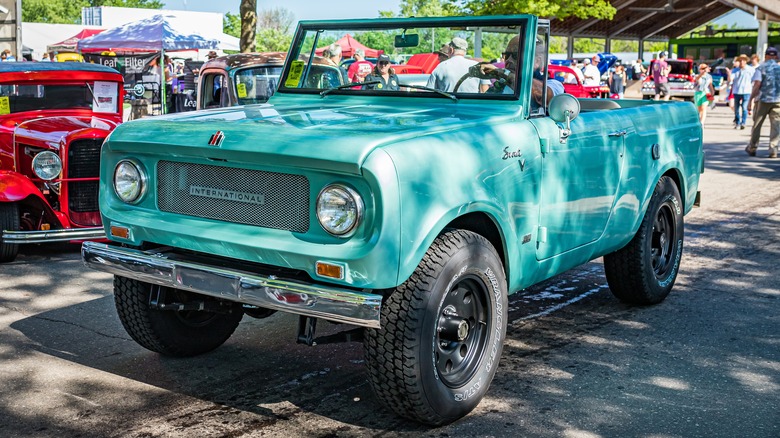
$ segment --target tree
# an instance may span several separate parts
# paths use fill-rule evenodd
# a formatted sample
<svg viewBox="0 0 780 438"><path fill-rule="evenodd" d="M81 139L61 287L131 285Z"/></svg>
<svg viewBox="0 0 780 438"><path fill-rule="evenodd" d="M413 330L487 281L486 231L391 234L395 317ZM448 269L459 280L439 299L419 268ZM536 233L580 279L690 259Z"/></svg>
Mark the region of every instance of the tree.
<svg viewBox="0 0 780 438"><path fill-rule="evenodd" d="M240 49L241 53L254 52L256 49L257 9L257 0L241 0L240 7L241 24L240 43Z"/></svg>
<svg viewBox="0 0 780 438"><path fill-rule="evenodd" d="M264 10L259 14L258 21L258 28L263 29L274 29L286 33L290 31L295 21L295 17L293 13L285 8L274 8L272 9Z"/></svg>
<svg viewBox="0 0 780 438"><path fill-rule="evenodd" d="M449 16L462 14L461 7L456 6L452 0L402 0L400 4L400 12L397 16L390 11L379 11L380 17L392 17L396 16L405 17Z"/></svg>
<svg viewBox="0 0 780 438"><path fill-rule="evenodd" d="M257 30L256 46L256 50L260 52L264 52L287 51L291 45L292 39L292 35L289 33L283 32L279 30L270 28L261 28Z"/></svg>
<svg viewBox="0 0 780 438"><path fill-rule="evenodd" d="M81 22L81 11L83 7L113 6L120 7L155 9L161 9L164 5L161 1L157 0L26 0L22 2L22 21L27 22L58 23L63 24L77 24Z"/></svg>
<svg viewBox="0 0 780 438"><path fill-rule="evenodd" d="M237 14L233 14L229 12L224 15L223 21L223 31L224 33L235 37L240 38L241 30L241 17Z"/></svg>
<svg viewBox="0 0 780 438"><path fill-rule="evenodd" d="M617 11L608 0L582 0L578 1L566 0L449 0L456 3L462 3L463 10L466 14L483 15L526 14L533 14L541 17L562 19L572 16L583 19L591 17L601 19L612 19Z"/></svg>

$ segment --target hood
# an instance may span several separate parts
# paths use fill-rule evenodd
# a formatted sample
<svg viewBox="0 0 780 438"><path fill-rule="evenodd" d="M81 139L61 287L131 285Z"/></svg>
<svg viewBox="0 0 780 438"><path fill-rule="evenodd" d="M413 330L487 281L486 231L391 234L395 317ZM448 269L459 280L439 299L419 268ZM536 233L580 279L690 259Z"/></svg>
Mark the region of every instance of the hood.
<svg viewBox="0 0 780 438"><path fill-rule="evenodd" d="M16 142L54 149L58 149L64 144L68 138L79 137L95 138L104 137L117 126L115 122L95 117L63 116L55 116L31 119L21 122L15 127L14 134Z"/></svg>
<svg viewBox="0 0 780 438"><path fill-rule="evenodd" d="M194 112L177 115L147 118L122 124L111 136L108 145L114 151L154 153L164 147L167 156L199 156L217 160L236 161L267 162L285 166L317 168L340 172L358 174L363 162L372 151L384 145L424 136L438 132L460 129L520 116L522 108L515 102L470 102L463 100L456 102L439 98L376 98L368 99L352 96L329 96L323 99L318 96L285 96L281 98L271 98L274 103ZM223 140L220 145L208 145L217 132L221 132Z"/></svg>

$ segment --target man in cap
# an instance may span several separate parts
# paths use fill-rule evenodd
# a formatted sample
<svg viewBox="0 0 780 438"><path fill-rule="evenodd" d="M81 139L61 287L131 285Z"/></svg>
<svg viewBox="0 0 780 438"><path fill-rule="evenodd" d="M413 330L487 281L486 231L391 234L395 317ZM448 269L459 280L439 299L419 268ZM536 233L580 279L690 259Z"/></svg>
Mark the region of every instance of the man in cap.
<svg viewBox="0 0 780 438"><path fill-rule="evenodd" d="M362 83L369 74L371 74L374 67L373 64L365 59L365 50L358 48L354 52L352 57L355 61L349 66L348 73L348 78L350 83Z"/></svg>
<svg viewBox="0 0 780 438"><path fill-rule="evenodd" d="M600 80L601 74L597 66L600 61L600 57L595 54L591 60L585 59L585 66L583 69L583 74L584 78L583 85L588 86L596 86L600 84Z"/></svg>
<svg viewBox="0 0 780 438"><path fill-rule="evenodd" d="M459 80L469 72L469 68L477 63L476 61L464 58L468 48L468 42L464 39L459 37L455 37L450 41L449 46L452 50L450 58L442 62L434 69L429 78L427 83L427 87L443 91L451 92L455 91L455 87ZM480 80L474 76L465 80L458 89L458 92L469 93L479 93L479 88Z"/></svg>
<svg viewBox="0 0 780 438"><path fill-rule="evenodd" d="M217 53L214 51L209 51L207 55L207 59L210 60L214 59L218 57Z"/></svg>
<svg viewBox="0 0 780 438"><path fill-rule="evenodd" d="M757 151L761 127L765 118L769 117L770 127L769 152L768 158L777 158L778 148L778 142L780 142L780 64L778 64L778 50L770 46L765 52L765 62L758 66L753 76L753 88L750 96L749 107L753 105L754 101L759 98L753 116L754 125L752 129L750 142L745 150L751 156L755 156Z"/></svg>
<svg viewBox="0 0 780 438"><path fill-rule="evenodd" d="M663 100L668 101L670 98L670 93L668 85L668 77L670 70L670 65L665 61L668 54L665 50L659 53L659 57L653 63L651 70L655 88L655 93L654 100L659 101L659 96L663 96Z"/></svg>

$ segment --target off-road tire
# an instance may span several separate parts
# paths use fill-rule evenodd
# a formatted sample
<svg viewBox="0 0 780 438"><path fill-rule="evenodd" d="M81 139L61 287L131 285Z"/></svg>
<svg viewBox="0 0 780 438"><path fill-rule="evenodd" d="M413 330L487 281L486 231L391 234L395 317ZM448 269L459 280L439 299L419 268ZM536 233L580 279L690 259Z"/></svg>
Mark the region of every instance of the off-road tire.
<svg viewBox="0 0 780 438"><path fill-rule="evenodd" d="M391 293L383 305L381 315L382 329L367 329L364 342L366 361L371 385L379 400L400 415L431 426L447 424L464 416L474 409L487 391L497 368L506 332L507 310L506 278L501 260L492 245L482 236L464 230L448 230L436 239L411 277Z"/></svg>
<svg viewBox="0 0 780 438"><path fill-rule="evenodd" d="M4 230L15 231L20 230L20 222L18 205L15 203L0 203L0 233ZM5 263L12 262L16 257L18 253L18 245L4 243L0 234L0 263Z"/></svg>
<svg viewBox="0 0 780 438"><path fill-rule="evenodd" d="M223 344L234 332L243 315L240 305L230 306L230 313L219 313L202 311L190 312L154 309L150 307L151 284L115 275L114 280L115 303L120 320L128 334L140 345L150 350L167 356L186 357L201 354L212 350ZM174 300L180 302L191 299L206 300L211 299L183 291L169 288L166 293L168 303Z"/></svg>
<svg viewBox="0 0 780 438"><path fill-rule="evenodd" d="M604 257L605 274L611 291L618 299L629 304L642 305L656 304L662 302L670 292L678 274L683 247L683 206L679 190L673 180L668 177L662 177L656 185L647 210L637 233L625 247Z"/></svg>

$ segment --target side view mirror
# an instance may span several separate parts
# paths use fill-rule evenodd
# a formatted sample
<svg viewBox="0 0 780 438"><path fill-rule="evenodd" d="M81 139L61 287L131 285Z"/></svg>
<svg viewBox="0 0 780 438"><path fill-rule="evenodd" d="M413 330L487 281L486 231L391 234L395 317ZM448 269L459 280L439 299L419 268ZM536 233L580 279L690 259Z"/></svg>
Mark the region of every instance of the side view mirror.
<svg viewBox="0 0 780 438"><path fill-rule="evenodd" d="M578 116L581 110L579 100L570 94L563 93L552 98L549 105L549 113L551 118L558 124L560 131L560 142L565 144L571 133L570 122Z"/></svg>
<svg viewBox="0 0 780 438"><path fill-rule="evenodd" d="M563 94L557 95L552 98L549 105L549 113L551 118L558 123L568 123L576 118L580 112L580 104L577 98L570 94L565 93Z"/></svg>

